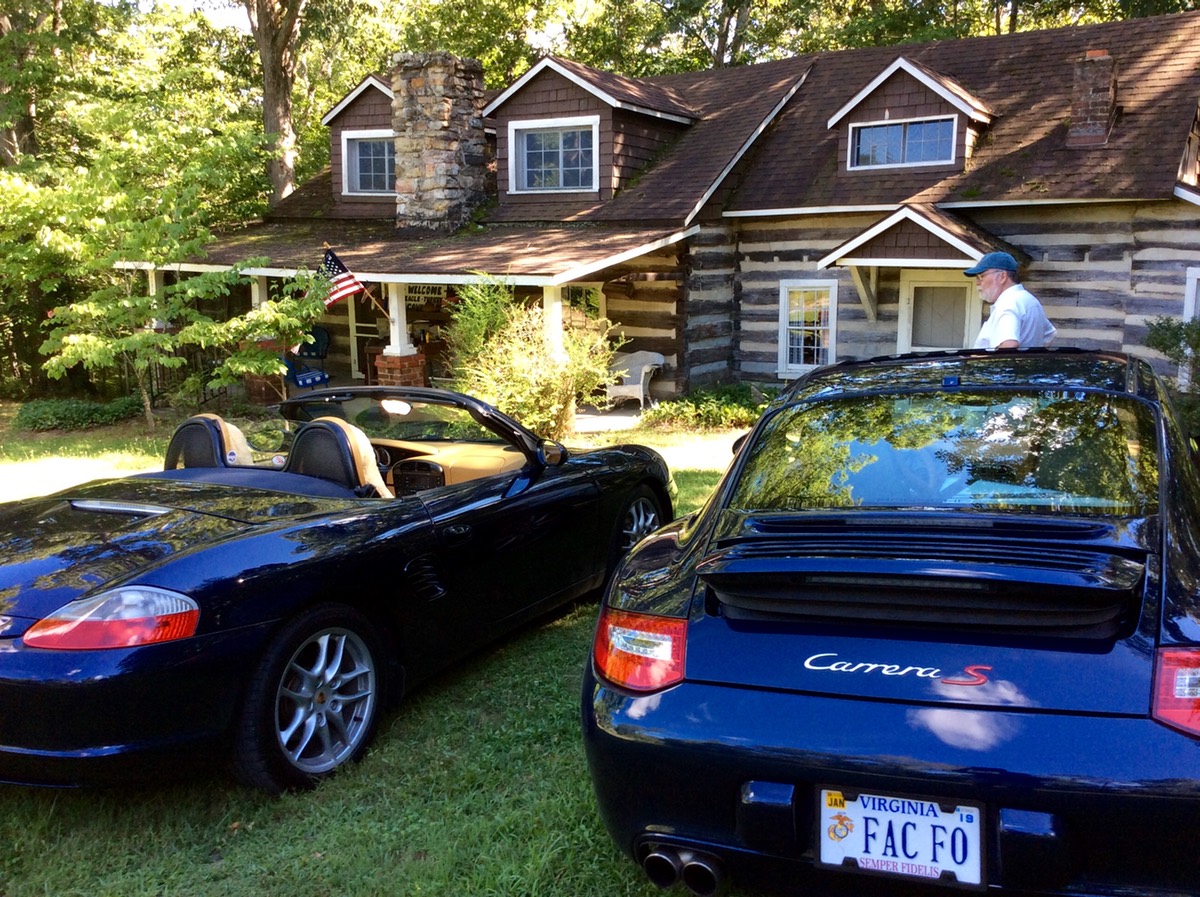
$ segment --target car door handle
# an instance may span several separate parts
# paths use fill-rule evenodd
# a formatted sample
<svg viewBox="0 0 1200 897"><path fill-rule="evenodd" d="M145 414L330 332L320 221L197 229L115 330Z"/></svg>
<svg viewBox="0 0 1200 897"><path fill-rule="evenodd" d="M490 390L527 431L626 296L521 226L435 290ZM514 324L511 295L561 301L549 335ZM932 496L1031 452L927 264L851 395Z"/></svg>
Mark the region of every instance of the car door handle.
<svg viewBox="0 0 1200 897"><path fill-rule="evenodd" d="M463 524L449 525L443 530L444 536L450 541L454 543L460 543L469 539L472 533L472 529L469 525Z"/></svg>

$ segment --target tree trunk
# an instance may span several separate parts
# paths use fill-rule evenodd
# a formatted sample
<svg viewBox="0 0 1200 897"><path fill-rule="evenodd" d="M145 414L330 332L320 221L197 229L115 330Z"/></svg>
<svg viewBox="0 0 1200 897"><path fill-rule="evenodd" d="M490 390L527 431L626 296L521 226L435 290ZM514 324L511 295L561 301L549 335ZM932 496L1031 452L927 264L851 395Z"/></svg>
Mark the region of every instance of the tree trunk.
<svg viewBox="0 0 1200 897"><path fill-rule="evenodd" d="M275 152L267 167L272 187L272 206L295 190L296 135L292 119L292 95L296 74L296 61L302 17L307 0L242 0L247 12L262 66L264 132L274 142Z"/></svg>

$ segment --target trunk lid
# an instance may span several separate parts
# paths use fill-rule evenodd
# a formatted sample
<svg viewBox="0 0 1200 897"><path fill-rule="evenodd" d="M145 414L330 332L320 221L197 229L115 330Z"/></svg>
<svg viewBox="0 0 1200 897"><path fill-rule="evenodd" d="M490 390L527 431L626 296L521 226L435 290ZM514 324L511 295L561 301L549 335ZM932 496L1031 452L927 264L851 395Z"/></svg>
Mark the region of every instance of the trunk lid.
<svg viewBox="0 0 1200 897"><path fill-rule="evenodd" d="M1146 714L1150 703L1155 624L1161 589L1154 547L1160 539L1155 520L1136 519L1124 521L951 513L904 518L897 514L749 515L726 511L708 555L697 565L697 602L689 629L686 672L689 679L875 700L1098 713Z"/></svg>
<svg viewBox="0 0 1200 897"><path fill-rule="evenodd" d="M346 501L304 498L261 490L232 490L218 486L152 479L125 478L88 484L54 495L0 505L0 616L18 619L36 619L89 592L126 579L173 556L198 549L236 535L253 526L285 522L295 517L339 510L350 504Z"/></svg>

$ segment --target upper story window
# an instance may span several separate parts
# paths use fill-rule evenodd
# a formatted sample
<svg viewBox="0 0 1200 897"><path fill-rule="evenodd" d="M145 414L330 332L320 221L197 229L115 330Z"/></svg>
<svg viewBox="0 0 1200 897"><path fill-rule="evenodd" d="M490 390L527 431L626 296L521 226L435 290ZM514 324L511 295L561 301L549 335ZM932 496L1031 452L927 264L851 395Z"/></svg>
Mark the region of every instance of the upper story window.
<svg viewBox="0 0 1200 897"><path fill-rule="evenodd" d="M946 118L880 122L852 125L851 130L849 168L854 169L941 164L953 162L955 153L955 118Z"/></svg>
<svg viewBox="0 0 1200 897"><path fill-rule="evenodd" d="M350 194L395 194L395 142L391 131L361 131L357 132L343 132L344 192Z"/></svg>
<svg viewBox="0 0 1200 897"><path fill-rule="evenodd" d="M509 179L509 192L589 192L598 190L598 144L599 116L509 123L510 164Z"/></svg>

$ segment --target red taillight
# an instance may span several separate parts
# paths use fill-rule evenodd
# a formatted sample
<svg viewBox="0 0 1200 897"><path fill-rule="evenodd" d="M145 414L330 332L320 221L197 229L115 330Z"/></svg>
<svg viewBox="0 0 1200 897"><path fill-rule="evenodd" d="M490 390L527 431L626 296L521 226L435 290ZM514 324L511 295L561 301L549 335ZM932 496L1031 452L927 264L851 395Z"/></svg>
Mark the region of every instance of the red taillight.
<svg viewBox="0 0 1200 897"><path fill-rule="evenodd" d="M181 594L151 587L126 587L68 604L33 625L22 635L25 645L32 648L66 650L85 650L133 647L192 637L198 628L199 609L195 601Z"/></svg>
<svg viewBox="0 0 1200 897"><path fill-rule="evenodd" d="M686 648L687 621L683 619L654 616L628 612L605 607L601 612L593 647L593 653L597 673L615 685L632 691L656 691L673 685L683 680Z"/></svg>
<svg viewBox="0 0 1200 897"><path fill-rule="evenodd" d="M1154 718L1163 723L1191 734L1200 735L1200 649L1160 649L1157 658L1154 698L1152 712Z"/></svg>

